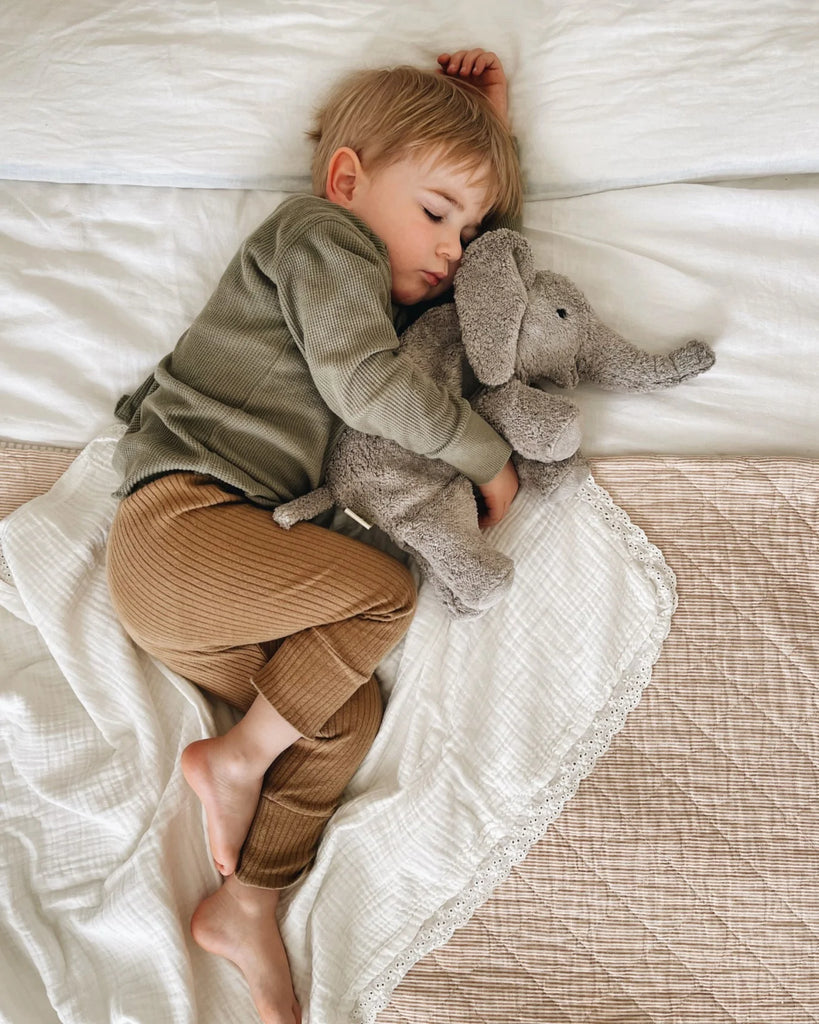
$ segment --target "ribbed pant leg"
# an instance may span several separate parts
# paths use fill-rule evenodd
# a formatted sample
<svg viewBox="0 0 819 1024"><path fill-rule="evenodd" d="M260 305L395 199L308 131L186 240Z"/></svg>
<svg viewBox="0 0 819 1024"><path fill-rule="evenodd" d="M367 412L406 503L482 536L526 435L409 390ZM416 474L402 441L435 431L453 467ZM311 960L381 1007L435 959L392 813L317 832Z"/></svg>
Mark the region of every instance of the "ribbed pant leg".
<svg viewBox="0 0 819 1024"><path fill-rule="evenodd" d="M415 608L415 588L410 573L392 557L340 534L305 523L285 531L274 522L271 514L197 474L170 473L137 491L121 503L109 537L108 570L112 598L124 626L139 645L200 686L243 708L249 704L248 680L303 736L315 736L326 722L373 673L376 666L407 630Z"/></svg>
<svg viewBox="0 0 819 1024"><path fill-rule="evenodd" d="M277 887L293 882L313 857L320 833L376 733L382 708L372 671L406 631L414 610L415 592L411 576L397 561L359 542L305 523L287 532L276 525L270 513L221 488L207 478L191 474L171 474L145 486L121 503L109 538L108 569L112 597L126 629L141 646L193 682L244 709L261 692L305 737L274 762L242 853L239 877L249 884Z"/></svg>
<svg viewBox="0 0 819 1024"><path fill-rule="evenodd" d="M381 694L377 682L371 678L325 724L317 737L299 740L274 762L266 777L259 804L241 853L236 875L242 883L269 888L282 888L295 882L311 863L325 825L338 805L343 791L369 749L380 725L382 712Z"/></svg>

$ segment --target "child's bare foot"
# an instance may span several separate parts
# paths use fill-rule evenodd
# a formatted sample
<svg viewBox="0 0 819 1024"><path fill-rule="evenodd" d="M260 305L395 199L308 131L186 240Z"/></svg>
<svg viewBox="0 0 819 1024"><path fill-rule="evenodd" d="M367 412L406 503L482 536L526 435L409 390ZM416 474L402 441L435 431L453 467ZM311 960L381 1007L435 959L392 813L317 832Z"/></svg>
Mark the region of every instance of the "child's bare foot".
<svg viewBox="0 0 819 1024"><path fill-rule="evenodd" d="M244 974L263 1024L301 1024L301 1012L293 990L289 965L275 915L279 897L279 891L245 886L232 874L219 890L202 902L194 914L191 923L191 932L198 945L207 951L224 957L234 963Z"/></svg>
<svg viewBox="0 0 819 1024"><path fill-rule="evenodd" d="M217 868L222 875L230 875L235 871L240 851L247 834L259 800L263 775L253 774L241 757L233 756L227 748L223 736L193 742L183 751L181 759L182 771L188 783L199 798L205 809L211 853Z"/></svg>
<svg viewBox="0 0 819 1024"><path fill-rule="evenodd" d="M193 742L182 752L181 763L183 774L205 808L211 853L220 873L227 876L235 871L240 853L256 809L265 773L276 757L300 738L300 733L283 718L264 697L258 695L243 718L222 736Z"/></svg>

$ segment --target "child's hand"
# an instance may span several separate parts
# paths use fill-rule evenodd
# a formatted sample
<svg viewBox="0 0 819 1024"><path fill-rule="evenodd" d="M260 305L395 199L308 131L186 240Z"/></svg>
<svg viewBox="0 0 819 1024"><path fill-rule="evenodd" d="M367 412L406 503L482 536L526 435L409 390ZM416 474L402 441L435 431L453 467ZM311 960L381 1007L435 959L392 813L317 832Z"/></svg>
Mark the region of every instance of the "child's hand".
<svg viewBox="0 0 819 1024"><path fill-rule="evenodd" d="M495 53L476 48L469 50L462 50L452 54L443 53L436 59L443 74L461 77L480 89L505 124L508 124L507 80L501 61Z"/></svg>
<svg viewBox="0 0 819 1024"><path fill-rule="evenodd" d="M489 482L478 487L486 508L485 513L479 517L479 526L483 528L493 525L501 521L506 514L518 490L519 484L518 475L510 458L499 473Z"/></svg>

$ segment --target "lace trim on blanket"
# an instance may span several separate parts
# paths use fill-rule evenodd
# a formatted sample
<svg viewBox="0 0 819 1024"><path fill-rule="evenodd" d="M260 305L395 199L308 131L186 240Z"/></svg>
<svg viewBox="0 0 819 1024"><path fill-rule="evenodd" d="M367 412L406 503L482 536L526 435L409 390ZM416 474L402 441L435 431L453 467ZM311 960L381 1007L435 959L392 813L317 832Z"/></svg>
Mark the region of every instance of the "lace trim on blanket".
<svg viewBox="0 0 819 1024"><path fill-rule="evenodd" d="M634 670L622 679L611 699L576 745L560 772L536 797L529 812L520 818L508 836L498 844L463 891L437 911L421 929L413 943L371 982L357 1002L351 1019L357 1024L371 1024L388 1003L393 991L414 964L431 951L445 944L456 930L464 926L495 889L526 856L533 845L542 838L551 824L622 728L628 715L639 702L670 629L671 618L676 607L676 578L659 550L613 501L609 494L589 477L578 493L578 497L593 507L614 533L624 541L631 556L644 566L646 575L656 586L658 607L656 624Z"/></svg>

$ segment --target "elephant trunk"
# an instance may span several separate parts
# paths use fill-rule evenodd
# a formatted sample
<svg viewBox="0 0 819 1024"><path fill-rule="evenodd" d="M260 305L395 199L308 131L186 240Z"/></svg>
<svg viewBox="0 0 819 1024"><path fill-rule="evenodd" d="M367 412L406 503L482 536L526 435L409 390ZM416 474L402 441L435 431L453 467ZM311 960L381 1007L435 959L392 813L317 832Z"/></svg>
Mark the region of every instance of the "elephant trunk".
<svg viewBox="0 0 819 1024"><path fill-rule="evenodd" d="M643 351L627 341L605 324L592 318L589 334L579 353L577 362L580 379L590 381L605 389L643 392L673 386L708 369L714 363L714 355L709 347L698 341L691 341L667 354L654 354Z"/></svg>

